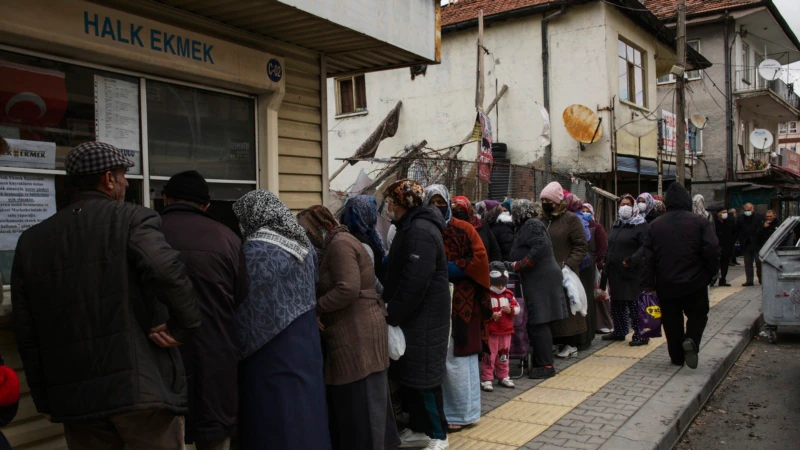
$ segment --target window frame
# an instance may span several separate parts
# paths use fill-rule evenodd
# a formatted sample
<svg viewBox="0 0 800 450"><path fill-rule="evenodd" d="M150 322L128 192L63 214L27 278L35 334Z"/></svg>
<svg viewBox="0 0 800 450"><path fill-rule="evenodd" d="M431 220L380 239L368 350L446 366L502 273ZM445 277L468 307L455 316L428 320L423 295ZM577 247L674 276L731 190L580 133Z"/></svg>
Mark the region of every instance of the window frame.
<svg viewBox="0 0 800 450"><path fill-rule="evenodd" d="M779 135L783 135L788 134L788 127L789 123L787 122L783 122L779 124L779 132L778 130Z"/></svg>
<svg viewBox="0 0 800 450"><path fill-rule="evenodd" d="M619 92L620 100L621 101L638 108L647 109L649 100L648 85L648 73L646 65L647 58L647 54L644 50L625 39L621 36L618 36L618 52L617 59L619 72L619 61L622 60L626 63L627 98L623 100L621 91ZM642 89L642 104L639 104L636 98L636 74L635 69L641 69ZM632 62L628 57L628 48L640 54L640 62L637 66L635 62L635 55ZM625 45L625 57L619 55L620 44ZM621 78L623 74L617 74Z"/></svg>
<svg viewBox="0 0 800 450"><path fill-rule="evenodd" d="M750 45L742 41L741 46L741 66L744 68L742 77L742 81L749 85L752 84L751 69L750 60L751 62L750 49Z"/></svg>
<svg viewBox="0 0 800 450"><path fill-rule="evenodd" d="M685 71L684 76L685 81L694 81L701 80L703 76L703 69L697 69L695 70L689 70ZM670 73L668 75L657 78L657 85L665 85L674 83L677 81L677 77L674 74ZM696 42L697 46L696 51L700 52L700 39L692 39L694 40L687 41L687 45L690 45ZM698 76L690 77L690 73L696 72ZM661 80L666 77L668 80Z"/></svg>
<svg viewBox="0 0 800 450"><path fill-rule="evenodd" d="M788 134L797 134L798 132L798 126L797 128L798 122L796 121L791 121L789 122L788 123Z"/></svg>
<svg viewBox="0 0 800 450"><path fill-rule="evenodd" d="M364 115L368 114L368 105L366 89L366 74L361 73L349 76L334 78L336 101L336 118ZM345 81L350 81L352 85L352 99L353 111L349 112L344 112L342 106L342 94L341 83ZM363 93L365 105L360 112L357 107L358 87L357 78L363 78L364 94Z"/></svg>

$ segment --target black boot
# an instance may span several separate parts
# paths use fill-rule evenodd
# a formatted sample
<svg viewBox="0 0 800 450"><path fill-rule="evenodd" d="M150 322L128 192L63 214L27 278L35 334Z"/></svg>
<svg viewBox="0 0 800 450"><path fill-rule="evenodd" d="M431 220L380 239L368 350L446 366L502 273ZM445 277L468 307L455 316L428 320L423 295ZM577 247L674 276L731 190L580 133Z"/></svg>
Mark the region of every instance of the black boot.
<svg viewBox="0 0 800 450"><path fill-rule="evenodd" d="M531 371L529 375L529 379L547 379L556 376L556 371L553 366L548 367L544 366L534 367Z"/></svg>
<svg viewBox="0 0 800 450"><path fill-rule="evenodd" d="M720 287L730 287L731 285L724 279L720 279L719 284Z"/></svg>

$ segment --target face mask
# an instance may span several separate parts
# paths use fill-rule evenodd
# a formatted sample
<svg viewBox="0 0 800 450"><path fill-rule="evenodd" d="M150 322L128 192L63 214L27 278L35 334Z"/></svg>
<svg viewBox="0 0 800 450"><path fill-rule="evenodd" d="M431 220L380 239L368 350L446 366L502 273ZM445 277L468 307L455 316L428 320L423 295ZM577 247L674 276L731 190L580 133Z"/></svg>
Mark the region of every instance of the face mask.
<svg viewBox="0 0 800 450"><path fill-rule="evenodd" d="M550 213L552 213L555 209L555 204L549 203L543 203L542 206L543 211L549 214Z"/></svg>
<svg viewBox="0 0 800 450"><path fill-rule="evenodd" d="M388 205L387 206L386 211L386 215L389 220L393 222L394 221L396 220L396 217L393 209Z"/></svg>
<svg viewBox="0 0 800 450"><path fill-rule="evenodd" d="M456 218L464 221L468 221L469 219L468 213L464 211L460 210L458 211L453 211L452 215ZM446 211L443 211L443 214L446 214Z"/></svg>
<svg viewBox="0 0 800 450"><path fill-rule="evenodd" d="M751 211L744 211L744 215L748 217L752 216L753 212Z"/></svg>
<svg viewBox="0 0 800 450"><path fill-rule="evenodd" d="M647 204L645 203L638 203L638 208L640 212L645 212L647 208Z"/></svg>
<svg viewBox="0 0 800 450"><path fill-rule="evenodd" d="M506 287L491 286L490 288L492 292L496 293L497 294L501 294L506 291Z"/></svg>
<svg viewBox="0 0 800 450"><path fill-rule="evenodd" d="M448 215L449 207L447 206L437 206L437 209L441 212L443 217L446 219L448 218L447 215Z"/></svg>
<svg viewBox="0 0 800 450"><path fill-rule="evenodd" d="M512 220L511 214L508 212L502 212L498 217L498 221L505 222L511 222Z"/></svg>
<svg viewBox="0 0 800 450"><path fill-rule="evenodd" d="M724 213L720 215L720 217L723 221L727 219L728 217L728 213Z"/></svg>
<svg viewBox="0 0 800 450"><path fill-rule="evenodd" d="M584 211L583 216L586 219L584 220L590 221L592 220L592 216L591 213L585 212Z"/></svg>
<svg viewBox="0 0 800 450"><path fill-rule="evenodd" d="M626 220L631 218L633 214L633 208L630 206L625 205L620 207L618 212L621 219Z"/></svg>

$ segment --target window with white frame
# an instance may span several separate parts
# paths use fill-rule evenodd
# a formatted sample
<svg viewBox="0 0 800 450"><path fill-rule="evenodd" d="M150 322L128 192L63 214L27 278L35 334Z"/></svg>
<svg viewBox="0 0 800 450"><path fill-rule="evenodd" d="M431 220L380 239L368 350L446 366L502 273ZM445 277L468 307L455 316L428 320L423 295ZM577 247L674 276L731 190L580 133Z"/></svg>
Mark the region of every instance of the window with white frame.
<svg viewBox="0 0 800 450"><path fill-rule="evenodd" d="M698 69L696 70L686 71L684 75L685 79L690 81L694 80L698 80L702 78L702 70ZM658 78L657 83L660 84L665 84L674 83L676 79L675 75L671 73ZM700 52L700 40L687 41L687 45L692 48L698 52Z"/></svg>
<svg viewBox="0 0 800 450"><path fill-rule="evenodd" d="M779 134L784 135L782 134L787 134L788 130L788 123L780 123L779 126Z"/></svg>
<svg viewBox="0 0 800 450"><path fill-rule="evenodd" d="M688 133L689 149L691 154L694 155L702 154L703 150L702 141L703 130L698 128L690 121L688 123Z"/></svg>
<svg viewBox="0 0 800 450"><path fill-rule="evenodd" d="M212 199L208 213L238 233L238 224L230 206L235 200L256 187L256 166L255 100L246 95L153 80L141 76L125 75L58 58L44 58L0 50L0 230L0 272L7 284L17 240L23 230L51 216L55 211L69 204L75 190L64 169L65 158L69 151L81 143L97 140L109 143L121 149L135 164L126 174L129 184L125 200L159 210L163 207L161 189L171 175L194 168L206 177L210 187ZM35 191L24 204L18 201L31 186Z"/></svg>
<svg viewBox="0 0 800 450"><path fill-rule="evenodd" d="M796 121L791 121L793 122L789 122L788 128L789 134L796 134L798 131L797 124L799 123Z"/></svg>
<svg viewBox="0 0 800 450"><path fill-rule="evenodd" d="M620 99L637 105L642 107L646 107L647 96L646 91L646 73L644 67L644 53L639 49L620 39L618 43L619 79L619 91Z"/></svg>
<svg viewBox="0 0 800 450"><path fill-rule="evenodd" d="M337 115L343 115L367 112L366 86L364 74L354 76L336 79L337 109Z"/></svg>

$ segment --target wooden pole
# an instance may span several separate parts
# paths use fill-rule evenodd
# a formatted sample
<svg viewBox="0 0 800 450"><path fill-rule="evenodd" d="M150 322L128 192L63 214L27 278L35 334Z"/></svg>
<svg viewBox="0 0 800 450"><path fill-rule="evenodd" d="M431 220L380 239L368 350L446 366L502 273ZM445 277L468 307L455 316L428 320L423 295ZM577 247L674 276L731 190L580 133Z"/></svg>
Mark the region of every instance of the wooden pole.
<svg viewBox="0 0 800 450"><path fill-rule="evenodd" d="M476 96L475 105L477 110L483 111L484 91L484 59L483 36L484 27L483 18L483 10L480 10L478 17L478 32L477 51ZM480 162L482 147L482 140L477 141L476 171L475 200L481 197Z"/></svg>
<svg viewBox="0 0 800 450"><path fill-rule="evenodd" d="M680 185L685 187L685 148L686 136L685 103L685 77L682 75L677 77L676 88L677 103L676 120L677 135L676 144L676 173L677 181ZM677 26L677 64L687 70L686 45L686 9L685 0L678 0L677 13L678 11Z"/></svg>

